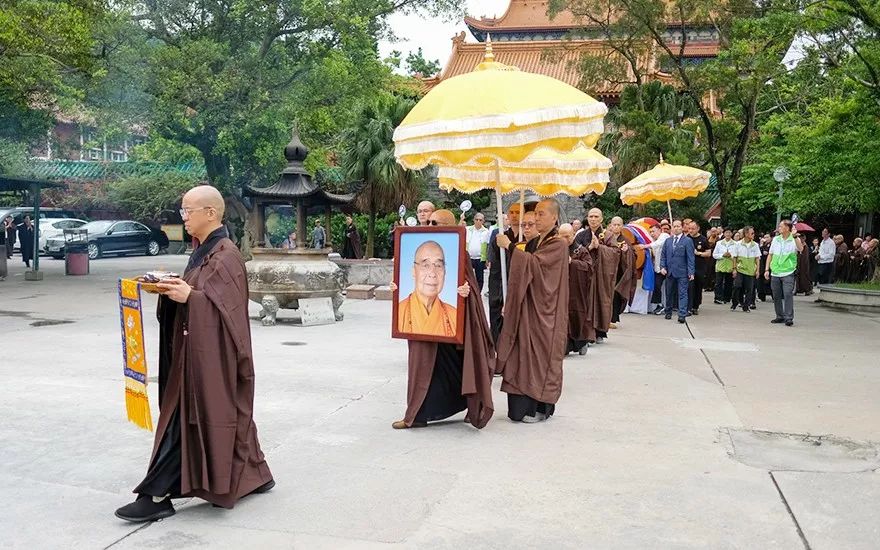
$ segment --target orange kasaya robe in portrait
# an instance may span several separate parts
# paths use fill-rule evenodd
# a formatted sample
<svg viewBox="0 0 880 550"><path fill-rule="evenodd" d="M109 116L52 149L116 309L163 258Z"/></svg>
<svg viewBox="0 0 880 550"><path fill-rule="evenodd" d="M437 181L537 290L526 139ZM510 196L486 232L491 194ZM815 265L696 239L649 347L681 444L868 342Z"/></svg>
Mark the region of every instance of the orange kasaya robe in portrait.
<svg viewBox="0 0 880 550"><path fill-rule="evenodd" d="M456 308L442 302L439 297L435 299L433 306L429 312L414 291L399 304L398 317L398 328L400 332L436 336L454 337L456 333L457 312Z"/></svg>

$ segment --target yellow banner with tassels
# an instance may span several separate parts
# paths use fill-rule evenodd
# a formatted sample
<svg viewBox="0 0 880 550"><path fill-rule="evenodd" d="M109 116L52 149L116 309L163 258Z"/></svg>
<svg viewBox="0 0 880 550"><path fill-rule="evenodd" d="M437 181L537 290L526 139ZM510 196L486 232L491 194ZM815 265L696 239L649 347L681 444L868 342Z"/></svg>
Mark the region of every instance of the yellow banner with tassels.
<svg viewBox="0 0 880 550"><path fill-rule="evenodd" d="M147 366L144 345L141 292L139 283L135 280L127 279L120 279L118 283L124 368L125 394L125 401L128 420L146 430L152 431L153 427L146 385L147 381Z"/></svg>

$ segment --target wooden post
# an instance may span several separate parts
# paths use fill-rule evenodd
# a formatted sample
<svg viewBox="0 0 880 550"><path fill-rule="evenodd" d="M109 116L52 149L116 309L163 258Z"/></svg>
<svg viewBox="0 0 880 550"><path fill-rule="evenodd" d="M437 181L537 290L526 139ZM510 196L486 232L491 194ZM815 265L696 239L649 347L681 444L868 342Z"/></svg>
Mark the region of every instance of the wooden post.
<svg viewBox="0 0 880 550"><path fill-rule="evenodd" d="M332 218L332 207L327 204L325 212L325 248L331 248L332 246L331 224Z"/></svg>
<svg viewBox="0 0 880 550"><path fill-rule="evenodd" d="M297 239L296 248L307 248L306 244L306 209L301 199L299 199L296 206L297 216Z"/></svg>

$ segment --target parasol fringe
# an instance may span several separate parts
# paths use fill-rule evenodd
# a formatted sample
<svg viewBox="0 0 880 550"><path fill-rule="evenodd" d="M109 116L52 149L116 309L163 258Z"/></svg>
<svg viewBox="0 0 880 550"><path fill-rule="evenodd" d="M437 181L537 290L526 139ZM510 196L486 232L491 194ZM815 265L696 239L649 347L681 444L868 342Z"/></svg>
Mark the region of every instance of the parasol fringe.
<svg viewBox="0 0 880 550"><path fill-rule="evenodd" d="M600 124L603 117L607 114L608 108L603 102L593 100L595 102L571 105L563 105L520 112L478 116L448 120L440 120L411 124L403 123L394 131L393 140L398 144L403 141L430 138L440 134L450 134L490 130L504 130L518 132L525 127L536 125L542 125L568 119L588 121L598 119Z"/></svg>
<svg viewBox="0 0 880 550"><path fill-rule="evenodd" d="M545 185L588 186L595 184L605 184L610 181L608 172L554 173L549 171L544 173L523 173L501 172L501 185L510 184L517 188L528 185L545 186ZM482 172L475 172L468 169L462 169L442 167L437 174L441 184L451 181L464 181L469 183L489 184L493 183L493 174ZM515 190L511 188L506 190L502 189L503 194Z"/></svg>
<svg viewBox="0 0 880 550"><path fill-rule="evenodd" d="M561 150L548 143L548 147L563 153L569 153L581 144L592 148L604 130L604 124L601 118L589 121L557 123L550 125L516 129L511 132L497 131L488 133L450 134L432 136L413 140L396 142L395 155L399 162L410 169L418 169L428 164L446 165L450 163L443 158L442 152L451 151L464 153L467 151L526 146L550 140L576 140L574 146ZM492 153L479 151L465 161L470 162L480 158L491 159ZM425 155L424 165L417 165L404 157ZM497 157L501 162L505 162L505 158ZM529 154L525 154L522 158L526 158ZM530 147L528 153L533 152Z"/></svg>

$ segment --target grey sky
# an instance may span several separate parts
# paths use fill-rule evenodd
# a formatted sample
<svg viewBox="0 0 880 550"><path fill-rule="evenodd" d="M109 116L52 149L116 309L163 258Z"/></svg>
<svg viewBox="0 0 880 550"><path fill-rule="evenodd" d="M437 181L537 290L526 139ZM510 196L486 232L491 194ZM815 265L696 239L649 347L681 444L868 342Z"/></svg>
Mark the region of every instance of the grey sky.
<svg viewBox="0 0 880 550"><path fill-rule="evenodd" d="M442 67L446 65L451 49L451 38L456 34L467 29L460 17L453 21L444 21L440 19L425 19L415 16L397 14L390 17L390 23L399 40L395 42L380 41L380 54L384 57L394 50L402 51L404 59L408 52L417 50L421 46L426 59L431 60L438 59ZM490 17L501 16L506 10L510 0L467 0L467 13L474 17L486 16ZM473 37L468 32L468 41L474 41Z"/></svg>

